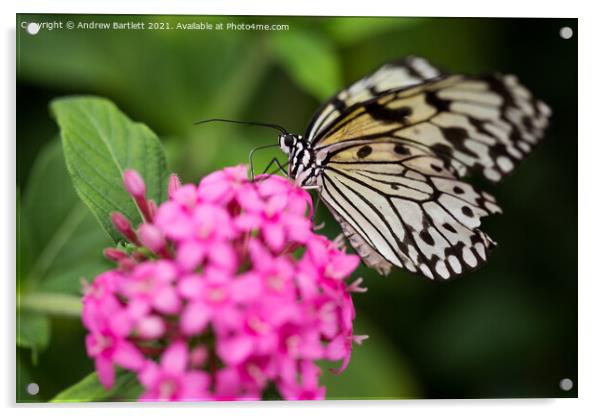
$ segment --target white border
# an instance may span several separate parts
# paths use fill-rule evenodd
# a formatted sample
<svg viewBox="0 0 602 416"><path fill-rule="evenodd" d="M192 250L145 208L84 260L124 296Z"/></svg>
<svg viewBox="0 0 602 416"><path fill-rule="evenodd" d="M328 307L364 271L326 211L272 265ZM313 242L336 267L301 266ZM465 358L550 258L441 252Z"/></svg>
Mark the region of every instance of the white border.
<svg viewBox="0 0 602 416"><path fill-rule="evenodd" d="M475 0L435 1L431 0L395 2L390 0L351 1L311 0L286 2L279 0L256 0L251 2L242 0L224 0L217 2L191 2L187 0L146 0L142 6L138 1L106 0L95 2L84 2L76 0L57 0L50 2L46 0L22 0L15 9L22 13L103 13L126 14L192 14L205 15L212 14L235 15L308 15L347 16L444 16L476 17L487 16L516 17L578 17L579 10L574 3L557 1L535 2L530 3L523 0L508 0L492 2L485 7L481 1Z"/></svg>
<svg viewBox="0 0 602 416"><path fill-rule="evenodd" d="M92 2L57 0L29 0L14 4L2 1L0 18L3 24L1 79L5 96L0 100L0 125L5 133L0 153L5 160L0 171L2 178L1 219L0 228L3 232L0 262L4 269L2 275L4 302L1 309L5 315L0 368L4 370L0 382L1 404L11 407L9 414L20 411L29 413L45 411L56 414L83 412L78 406L14 406L14 399L14 350L15 200L15 69L14 64L15 54L14 37L15 13L108 13L131 14L313 15L472 16L527 17L578 17L579 61L579 361L579 399L549 400L488 400L383 402L375 401L358 402L226 404L214 405L177 405L177 411L186 414L247 412L252 415L279 414L305 414L309 411L323 413L337 411L354 414L364 414L374 409L381 413L394 413L462 415L505 415L509 413L544 415L591 414L601 411L601 358L602 349L600 331L602 277L598 264L602 217L599 193L602 188L599 168L602 152L600 73L602 69L600 47L602 19L593 2L551 1L504 0L493 2L464 0L434 1L419 0L405 1L378 0L358 1L300 0L292 2L273 0L198 2L187 0L147 0L143 1L107 0ZM134 409L113 404L100 406L86 406L85 412L91 414L130 414ZM149 416L167 412L167 405L146 405L142 411ZM563 82L561 73L557 82ZM554 238L552 229L549 238Z"/></svg>

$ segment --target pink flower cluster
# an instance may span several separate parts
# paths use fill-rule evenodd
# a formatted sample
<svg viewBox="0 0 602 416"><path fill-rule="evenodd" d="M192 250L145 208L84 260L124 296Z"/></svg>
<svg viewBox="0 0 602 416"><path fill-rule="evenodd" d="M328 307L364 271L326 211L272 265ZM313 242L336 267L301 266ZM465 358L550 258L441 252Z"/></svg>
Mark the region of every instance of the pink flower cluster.
<svg viewBox="0 0 602 416"><path fill-rule="evenodd" d="M360 279L348 285L346 280L360 262L357 256L346 254L339 239L335 243L314 233L310 219L312 207L309 195L284 177L264 175L255 182L248 182L246 167L240 166L218 171L204 178L199 185L182 185L174 174L169 180L169 200L159 206L145 197L145 184L139 174L130 170L124 176L125 187L136 203L145 220L135 231L123 214L113 213L113 224L128 241L123 247L106 249L105 255L117 264L116 268L99 275L85 291L82 319L87 332L86 343L88 355L94 359L99 379L106 388L113 386L115 366L135 372L144 390L140 400L259 400L267 388L274 387L284 399L323 399L326 389L319 382L320 371L316 360L342 361L337 373L349 364L353 341L360 342L364 337L353 335L354 309L350 293L363 290Z"/></svg>

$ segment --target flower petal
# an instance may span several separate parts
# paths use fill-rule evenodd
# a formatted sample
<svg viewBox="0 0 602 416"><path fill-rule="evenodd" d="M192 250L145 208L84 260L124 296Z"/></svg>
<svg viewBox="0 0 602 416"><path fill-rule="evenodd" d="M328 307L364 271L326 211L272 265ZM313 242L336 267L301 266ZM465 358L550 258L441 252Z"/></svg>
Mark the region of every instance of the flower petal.
<svg viewBox="0 0 602 416"><path fill-rule="evenodd" d="M241 188L240 192L237 194L237 198L243 210L254 213L262 212L264 210L265 204L258 194L254 187L248 185Z"/></svg>
<svg viewBox="0 0 602 416"><path fill-rule="evenodd" d="M163 354L161 360L161 366L162 370L171 375L179 375L185 372L188 358L188 353L186 345L183 341L176 341L169 346L167 350Z"/></svg>
<svg viewBox="0 0 602 416"><path fill-rule="evenodd" d="M192 371L194 372L189 372L184 375L181 380L181 386L180 399L188 401L197 401L209 399L210 395L208 390L210 382L210 379L208 375L199 371Z"/></svg>
<svg viewBox="0 0 602 416"><path fill-rule="evenodd" d="M144 357L140 351L132 344L126 341L122 341L117 344L115 349L114 356L114 362L122 367L135 371L141 369L144 363Z"/></svg>
<svg viewBox="0 0 602 416"><path fill-rule="evenodd" d="M160 375L160 369L158 365L153 361L146 361L140 372L138 374L138 379L145 387L149 388L153 386L158 382Z"/></svg>
<svg viewBox="0 0 602 416"><path fill-rule="evenodd" d="M231 245L226 243L214 243L211 247L209 257L212 264L221 268L232 271L236 269L237 263L236 253L234 251Z"/></svg>
<svg viewBox="0 0 602 416"><path fill-rule="evenodd" d="M156 291L155 295L152 301L153 306L159 311L168 314L173 314L177 313L180 307L180 300L175 289L171 285L164 288Z"/></svg>
<svg viewBox="0 0 602 416"><path fill-rule="evenodd" d="M179 265L186 271L192 271L198 267L205 256L206 252L205 246L193 240L185 242L181 245L179 247L176 254L176 260Z"/></svg>
<svg viewBox="0 0 602 416"><path fill-rule="evenodd" d="M235 336L228 339L224 339L219 342L217 346L217 352L220 358L228 365L235 365L239 364L247 358L253 349L253 343L250 337L244 336Z"/></svg>
<svg viewBox="0 0 602 416"><path fill-rule="evenodd" d="M180 326L183 332L188 335L194 335L202 333L208 323L211 316L209 309L201 302L192 302L186 306L182 315L181 316Z"/></svg>
<svg viewBox="0 0 602 416"><path fill-rule="evenodd" d="M189 275L182 278L178 284L178 291L180 295L188 299L200 298L202 294L204 286L203 281L198 275Z"/></svg>
<svg viewBox="0 0 602 416"><path fill-rule="evenodd" d="M98 355L95 360L95 365L98 376L101 383L106 389L110 389L114 382L115 377L113 363L109 358L102 355Z"/></svg>
<svg viewBox="0 0 602 416"><path fill-rule="evenodd" d="M262 235L268 245L271 249L275 251L279 251L283 248L285 239L284 226L281 224L273 222L266 222L262 227Z"/></svg>

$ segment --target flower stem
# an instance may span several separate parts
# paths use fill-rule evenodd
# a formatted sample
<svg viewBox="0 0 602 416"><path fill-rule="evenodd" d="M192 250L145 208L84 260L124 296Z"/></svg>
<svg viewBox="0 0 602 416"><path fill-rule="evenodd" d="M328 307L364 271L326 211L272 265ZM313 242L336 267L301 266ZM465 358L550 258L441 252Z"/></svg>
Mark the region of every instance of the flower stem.
<svg viewBox="0 0 602 416"><path fill-rule="evenodd" d="M72 295L57 293L49 293L37 292L35 293L29 293L24 295L20 295L18 299L18 306L20 309L43 314L73 318L80 318L82 307L81 298Z"/></svg>

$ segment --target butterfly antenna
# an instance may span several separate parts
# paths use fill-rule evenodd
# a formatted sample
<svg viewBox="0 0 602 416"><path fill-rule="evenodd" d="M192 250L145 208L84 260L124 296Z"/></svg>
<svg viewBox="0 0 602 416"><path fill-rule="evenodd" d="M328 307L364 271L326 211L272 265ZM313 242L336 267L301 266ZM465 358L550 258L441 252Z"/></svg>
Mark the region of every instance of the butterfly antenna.
<svg viewBox="0 0 602 416"><path fill-rule="evenodd" d="M279 131L283 134L289 134L285 128L276 124L247 121L234 120L218 118L212 118L214 119L201 120L194 123L196 125L204 124L212 122L223 122L246 125L265 127L271 128L275 129ZM252 149L249 155L249 159L251 172L252 181L254 181L255 177L254 167L253 162L253 157L254 153L258 150L264 149L272 147L279 147L279 144L270 144L256 147Z"/></svg>
<svg viewBox="0 0 602 416"><path fill-rule="evenodd" d="M275 124L267 123L263 123L248 121L232 120L228 119L214 118L213 119L201 120L194 123L196 125L204 124L211 122L224 122L238 124L267 127L275 129L279 131L283 134L288 134L287 130L283 127Z"/></svg>

